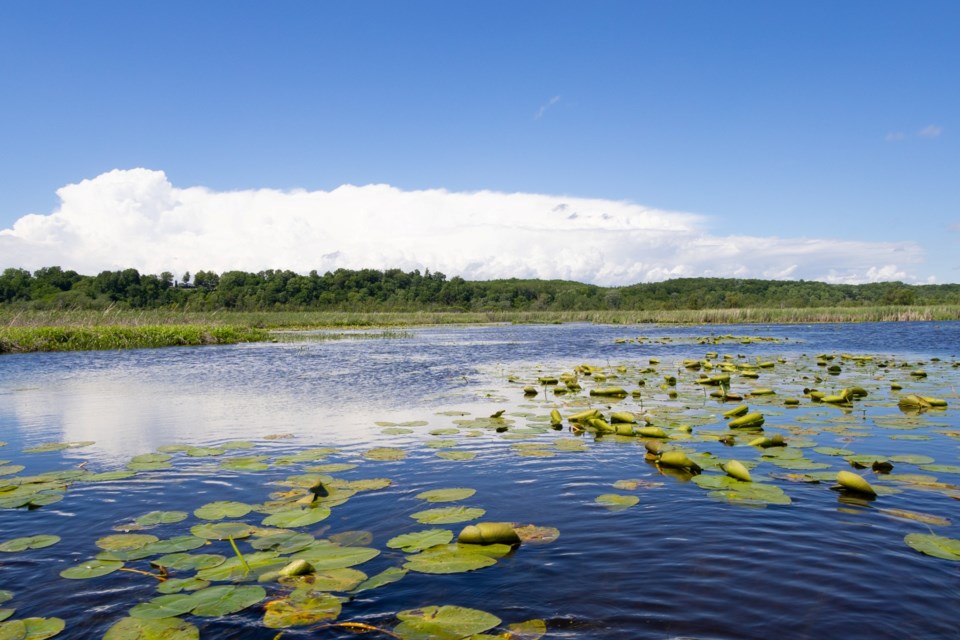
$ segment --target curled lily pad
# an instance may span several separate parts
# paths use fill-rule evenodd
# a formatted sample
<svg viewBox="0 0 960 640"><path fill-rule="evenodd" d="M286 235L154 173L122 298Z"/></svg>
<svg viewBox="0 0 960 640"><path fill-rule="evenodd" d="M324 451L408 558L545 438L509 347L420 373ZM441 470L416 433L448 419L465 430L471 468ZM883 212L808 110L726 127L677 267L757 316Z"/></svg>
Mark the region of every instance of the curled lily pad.
<svg viewBox="0 0 960 640"><path fill-rule="evenodd" d="M393 631L404 640L450 639L466 637L482 633L499 625L502 619L483 611L456 606L446 605L442 606L430 606L398 612L397 617L402 621Z"/></svg>
<svg viewBox="0 0 960 640"><path fill-rule="evenodd" d="M198 628L187 621L176 618L150 619L141 619L130 617L122 619L109 628L102 640L199 640L200 636Z"/></svg>
<svg viewBox="0 0 960 640"><path fill-rule="evenodd" d="M60 541L60 537L55 535L37 535L17 538L0 543L0 552L17 552L29 549L39 549L53 545Z"/></svg>
<svg viewBox="0 0 960 640"><path fill-rule="evenodd" d="M447 524L463 522L482 517L486 513L485 509L457 506L459 507L450 507L433 509L427 510L412 514L410 517L424 524Z"/></svg>
<svg viewBox="0 0 960 640"><path fill-rule="evenodd" d="M552 527L538 526L531 524L519 526L515 524L514 530L524 543L549 543L554 541L559 537L560 533L558 529Z"/></svg>
<svg viewBox="0 0 960 640"><path fill-rule="evenodd" d="M466 488L452 488L448 489L438 489L421 492L415 496L415 498L431 502L450 502L462 500L471 497L476 493L476 489Z"/></svg>
<svg viewBox="0 0 960 640"><path fill-rule="evenodd" d="M951 538L930 534L912 533L905 536L904 540L908 546L926 555L949 560L960 561L960 539Z"/></svg>

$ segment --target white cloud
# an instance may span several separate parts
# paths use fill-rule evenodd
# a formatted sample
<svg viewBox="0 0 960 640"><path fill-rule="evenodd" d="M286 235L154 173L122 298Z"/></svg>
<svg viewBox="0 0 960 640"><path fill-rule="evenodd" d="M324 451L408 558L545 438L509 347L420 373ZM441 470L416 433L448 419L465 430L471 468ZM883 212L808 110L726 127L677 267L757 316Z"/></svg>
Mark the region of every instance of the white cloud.
<svg viewBox="0 0 960 640"><path fill-rule="evenodd" d="M917 135L921 137L928 138L936 138L941 135L943 131L943 127L936 125L929 125L918 131Z"/></svg>
<svg viewBox="0 0 960 640"><path fill-rule="evenodd" d="M557 95L552 97L544 104L539 108L534 117L535 120L539 120L545 113L548 109L552 107L556 104L561 100L561 96Z"/></svg>
<svg viewBox="0 0 960 640"><path fill-rule="evenodd" d="M902 141L906 139L906 135L902 132L888 132L885 138L887 142L893 142Z"/></svg>
<svg viewBox="0 0 960 640"><path fill-rule="evenodd" d="M923 251L911 242L867 242L829 239L710 235L703 216L652 209L629 202L523 193L449 192L441 189L405 191L386 185L342 186L331 191L282 191L270 189L218 192L201 187L175 188L160 170L116 170L57 190L61 205L49 215L26 215L0 234L1 265L29 268L57 265L91 275L103 270L133 267L145 273L238 270L253 271L276 268L298 271L373 268L428 269L475 280L508 277L558 279L613 285L695 276L776 278L860 282L888 279L915 280L898 265L921 261Z"/></svg>

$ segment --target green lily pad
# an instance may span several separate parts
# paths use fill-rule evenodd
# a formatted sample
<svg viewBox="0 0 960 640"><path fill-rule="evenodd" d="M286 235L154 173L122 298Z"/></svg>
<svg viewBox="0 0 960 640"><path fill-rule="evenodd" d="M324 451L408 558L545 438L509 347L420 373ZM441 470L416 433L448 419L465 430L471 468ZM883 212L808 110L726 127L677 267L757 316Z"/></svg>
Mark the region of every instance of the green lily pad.
<svg viewBox="0 0 960 640"><path fill-rule="evenodd" d="M387 541L386 546L390 548L400 549L406 552L414 552L423 550L437 545L450 543L454 536L453 531L446 529L429 529L416 532L399 535Z"/></svg>
<svg viewBox="0 0 960 640"><path fill-rule="evenodd" d="M152 619L141 619L129 617L120 620L108 629L102 640L199 640L200 634L196 626L184 620L174 618Z"/></svg>
<svg viewBox="0 0 960 640"><path fill-rule="evenodd" d="M207 588L212 584L208 581L193 577L186 578L170 578L160 583L157 587L157 591L164 594L173 594L185 591L189 592Z"/></svg>
<svg viewBox="0 0 960 640"><path fill-rule="evenodd" d="M194 604L190 594L177 593L159 596L149 601L138 604L131 608L129 612L130 617L151 619L170 618L187 613L193 609Z"/></svg>
<svg viewBox="0 0 960 640"><path fill-rule="evenodd" d="M15 613L16 609L10 608L0 608L0 623L6 620L9 618ZM0 634L2 634L2 628L0 628Z"/></svg>
<svg viewBox="0 0 960 640"><path fill-rule="evenodd" d="M345 592L353 590L360 584L367 579L367 575L359 570L343 567L345 568L328 569L301 576L282 577L278 580L282 585L299 590L318 592Z"/></svg>
<svg viewBox="0 0 960 640"><path fill-rule="evenodd" d="M449 507L426 510L412 514L410 517L424 524L447 524L463 522L476 519L485 515L486 511L480 508L459 506L455 507Z"/></svg>
<svg viewBox="0 0 960 640"><path fill-rule="evenodd" d="M923 470L936 473L960 474L960 465L936 464L922 464L917 467Z"/></svg>
<svg viewBox="0 0 960 640"><path fill-rule="evenodd" d="M364 591L370 590L396 582L403 578L408 572L407 570L399 567L390 567L360 583L352 592L357 593Z"/></svg>
<svg viewBox="0 0 960 640"><path fill-rule="evenodd" d="M58 451L73 448L77 448L89 446L96 443L93 441L79 441L75 442L55 443L47 443L24 449L22 453L42 453Z"/></svg>
<svg viewBox="0 0 960 640"><path fill-rule="evenodd" d="M87 579L94 578L109 574L123 567L125 562L116 560L96 559L92 559L61 571L59 575L64 578L71 579Z"/></svg>
<svg viewBox="0 0 960 640"><path fill-rule="evenodd" d="M185 455L192 457L214 457L222 455L227 451L225 449L218 447L191 447L184 451Z"/></svg>
<svg viewBox="0 0 960 640"><path fill-rule="evenodd" d="M235 586L229 585L210 587L195 592L190 596L195 606L190 610L193 615L208 617L215 617L227 615L238 612L263 600L266 596L266 592L263 587L254 585Z"/></svg>
<svg viewBox="0 0 960 640"><path fill-rule="evenodd" d="M18 473L25 469L25 465L13 464L5 464L0 466L0 476L5 475L10 475Z"/></svg>
<svg viewBox="0 0 960 640"><path fill-rule="evenodd" d="M19 620L0 622L0 640L42 640L56 636L65 628L64 620L54 617L46 618L32 617Z"/></svg>
<svg viewBox="0 0 960 640"><path fill-rule="evenodd" d="M194 515L199 518L206 520L221 520L229 518L239 518L249 513L253 508L249 505L244 503L232 501L217 501L203 505L194 511Z"/></svg>
<svg viewBox="0 0 960 640"><path fill-rule="evenodd" d="M245 456L231 457L220 462L220 467L224 469L238 471L264 471L269 469L270 465L267 463L268 457L263 455L256 456Z"/></svg>
<svg viewBox="0 0 960 640"><path fill-rule="evenodd" d="M212 540L226 540L231 537L235 539L240 539L248 537L253 533L254 527L245 523L237 522L218 522L195 525L191 529L191 534L197 537Z"/></svg>
<svg viewBox="0 0 960 640"><path fill-rule="evenodd" d="M99 539L95 542L96 546L107 551L129 551L138 549L151 543L158 542L159 538L155 536L147 534L114 534Z"/></svg>
<svg viewBox="0 0 960 640"><path fill-rule="evenodd" d="M173 456L165 453L150 453L146 454L142 454L132 457L129 463L140 464L144 464L163 463L171 461Z"/></svg>
<svg viewBox="0 0 960 640"><path fill-rule="evenodd" d="M889 461L896 463L912 464L921 465L934 463L934 458L926 455L908 454L897 454L899 455L890 456Z"/></svg>
<svg viewBox="0 0 960 640"><path fill-rule="evenodd" d="M349 488L355 491L370 491L379 490L390 486L393 484L392 480L385 478L369 478L350 481Z"/></svg>
<svg viewBox="0 0 960 640"><path fill-rule="evenodd" d="M259 550L276 551L282 554L287 554L296 552L305 548L312 544L315 540L314 536L310 534L283 530L277 532L270 535L256 537L250 541L250 545L255 549Z"/></svg>
<svg viewBox="0 0 960 640"><path fill-rule="evenodd" d="M397 616L402 622L393 630L403 640L454 640L482 633L501 624L501 619L484 611L449 605L443 606L430 606L398 612Z"/></svg>
<svg viewBox="0 0 960 640"><path fill-rule="evenodd" d="M464 545L453 544L437 547L409 556L403 566L407 570L416 572L432 574L447 574L468 572L491 566L497 562L496 558L481 551L480 545Z"/></svg>
<svg viewBox="0 0 960 640"><path fill-rule="evenodd" d="M412 429L403 427L392 426L394 427L388 427L383 429L381 433L385 435L404 435L416 432Z"/></svg>
<svg viewBox="0 0 960 640"><path fill-rule="evenodd" d="M544 636L547 632L546 622L541 619L530 620L511 624L507 627L511 640L538 640Z"/></svg>
<svg viewBox="0 0 960 640"><path fill-rule="evenodd" d="M328 539L332 542L340 546L346 547L355 546L369 546L373 541L373 532L358 530L353 531L345 531L330 535Z"/></svg>
<svg viewBox="0 0 960 640"><path fill-rule="evenodd" d="M9 590L4 590L0 589L0 603L6 602L14 597L14 592Z"/></svg>
<svg viewBox="0 0 960 640"><path fill-rule="evenodd" d="M39 549L53 545L60 541L60 537L55 535L36 535L17 538L0 543L0 552L18 552L30 549Z"/></svg>
<svg viewBox="0 0 960 640"><path fill-rule="evenodd" d="M264 625L269 628L285 628L315 624L322 621L336 619L340 614L342 605L340 599L328 593L300 592L296 591L286 598L270 601L265 605Z"/></svg>
<svg viewBox="0 0 960 640"><path fill-rule="evenodd" d="M103 482L129 479L127 478L135 477L136 473L131 470L119 470L117 471L113 471L91 474L78 480L80 482Z"/></svg>
<svg viewBox="0 0 960 640"><path fill-rule="evenodd" d="M960 539L950 538L932 534L912 533L906 535L904 540L908 546L926 555L949 560L960 561Z"/></svg>
<svg viewBox="0 0 960 640"><path fill-rule="evenodd" d="M384 461L395 461L404 459L407 455L405 451L400 449L385 447L376 447L363 453L363 457L371 460Z"/></svg>
<svg viewBox="0 0 960 640"><path fill-rule="evenodd" d="M185 520L188 516L187 512L179 511L153 511L137 518L134 521L137 525L145 527L153 526L163 524L170 524L179 522Z"/></svg>
<svg viewBox="0 0 960 640"><path fill-rule="evenodd" d="M453 461L468 461L474 459L477 454L471 451L461 451L441 450L436 453L437 457Z"/></svg>
<svg viewBox="0 0 960 640"><path fill-rule="evenodd" d="M231 558L216 566L198 571L196 577L203 580L216 581L234 581L255 580L262 575L274 570L278 570L289 563L288 559L280 557L277 552L256 552L249 554L245 554L242 560L238 557Z"/></svg>
<svg viewBox="0 0 960 640"><path fill-rule="evenodd" d="M326 519L331 513L329 508L325 506L314 506L316 507L291 509L280 511L264 518L261 523L265 526L272 526L286 528L297 528L311 525Z"/></svg>
<svg viewBox="0 0 960 640"><path fill-rule="evenodd" d="M173 553L159 557L151 562L152 565L159 566L175 570L197 570L211 568L218 566L226 560L225 556L217 554L201 554Z"/></svg>
<svg viewBox="0 0 960 640"><path fill-rule="evenodd" d="M330 464L317 465L309 467L305 470L312 472L322 473L326 474L330 473L334 473L351 470L357 468L358 464L346 463L328 463Z"/></svg>
<svg viewBox="0 0 960 640"><path fill-rule="evenodd" d="M416 495L415 498L431 502L450 502L462 500L471 497L476 493L476 489L466 488L452 488L448 489L440 489L425 491Z"/></svg>
<svg viewBox="0 0 960 640"><path fill-rule="evenodd" d="M611 511L620 511L635 505L639 502L638 496L631 496L619 494L603 494L594 499L597 503L604 506Z"/></svg>
<svg viewBox="0 0 960 640"><path fill-rule="evenodd" d="M292 555L291 559L305 559L318 571L341 568L345 568L361 564L379 555L380 551L374 548L366 547L345 547L334 544L318 542L314 545Z"/></svg>

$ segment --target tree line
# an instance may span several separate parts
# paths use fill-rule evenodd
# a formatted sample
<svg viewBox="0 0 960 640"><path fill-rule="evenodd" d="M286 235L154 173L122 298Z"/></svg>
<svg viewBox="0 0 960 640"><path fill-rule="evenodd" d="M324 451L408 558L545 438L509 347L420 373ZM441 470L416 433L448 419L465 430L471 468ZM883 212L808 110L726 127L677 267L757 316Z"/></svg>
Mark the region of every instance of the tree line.
<svg viewBox="0 0 960 640"><path fill-rule="evenodd" d="M201 311L224 309L249 311L288 310L399 311L442 310L485 311L513 310L520 311L660 310L746 308L805 308L816 307L960 304L960 284L918 285L890 282L850 285L805 281L711 278L686 278L618 287L604 287L569 281L507 279L471 282L457 276L448 279L442 272L362 269L339 269L321 274L313 271L305 275L286 270L212 272L202 270L176 278L172 273L142 274L131 268L89 276L55 266L31 271L7 267L0 276L0 305L34 309L165 308Z"/></svg>

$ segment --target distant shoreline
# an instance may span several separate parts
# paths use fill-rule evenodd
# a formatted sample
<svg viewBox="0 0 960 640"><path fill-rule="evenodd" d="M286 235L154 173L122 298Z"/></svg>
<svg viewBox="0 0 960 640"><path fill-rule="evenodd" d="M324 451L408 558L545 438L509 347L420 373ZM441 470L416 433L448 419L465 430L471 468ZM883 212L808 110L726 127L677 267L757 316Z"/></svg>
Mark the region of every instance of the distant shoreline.
<svg viewBox="0 0 960 640"><path fill-rule="evenodd" d="M625 311L601 311L376 312L304 311L250 312L233 311L191 312L164 310L126 310L18 311L0 308L0 354L57 351L102 350L259 342L279 339L271 330L385 328L442 325L508 323L517 324L555 324L579 322L630 325L655 324L697 325L756 324L806 324L960 320L960 305L780 309L776 308Z"/></svg>

